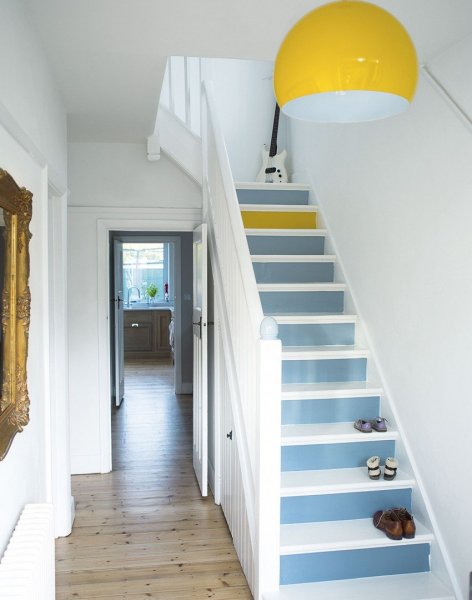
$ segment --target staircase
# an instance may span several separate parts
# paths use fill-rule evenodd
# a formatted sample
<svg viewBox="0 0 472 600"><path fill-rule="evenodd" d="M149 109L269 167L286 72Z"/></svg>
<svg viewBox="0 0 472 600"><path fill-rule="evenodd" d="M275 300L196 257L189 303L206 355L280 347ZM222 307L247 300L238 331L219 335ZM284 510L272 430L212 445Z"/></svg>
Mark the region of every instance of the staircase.
<svg viewBox="0 0 472 600"><path fill-rule="evenodd" d="M382 388L367 380L368 349L356 345L356 315L344 313L345 284L335 282L336 256L325 254L326 231L317 227L317 209L309 203L308 188L289 184L285 186L242 184L236 187L242 216L264 314L276 318L282 343L282 400L280 590L264 596L265 600L319 599L324 600L379 600L453 600L454 594L430 569L430 550L435 536L416 518L417 533L414 539L391 540L373 526L372 515L378 510L402 506L413 512L412 498L415 482L407 464L401 465L394 481L369 480L365 463L371 455L380 455L383 465L386 457L395 455L400 439L392 421L386 433L360 433L352 425L357 418L373 419L385 410Z"/></svg>

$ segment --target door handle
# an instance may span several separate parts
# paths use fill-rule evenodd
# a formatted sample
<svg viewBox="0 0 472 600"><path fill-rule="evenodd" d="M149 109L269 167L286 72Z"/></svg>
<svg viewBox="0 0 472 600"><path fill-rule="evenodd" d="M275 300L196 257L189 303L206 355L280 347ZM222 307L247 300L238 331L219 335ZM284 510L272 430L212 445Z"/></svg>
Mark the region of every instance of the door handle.
<svg viewBox="0 0 472 600"><path fill-rule="evenodd" d="M232 429L230 432L226 434L226 436L228 439L232 440L232 436L233 434Z"/></svg>
<svg viewBox="0 0 472 600"><path fill-rule="evenodd" d="M137 328L139 327L139 323L132 323L131 326L133 328Z"/></svg>
<svg viewBox="0 0 472 600"><path fill-rule="evenodd" d="M202 318L200 318L199 322L193 322L193 325L196 325L200 327L201 329L202 325ZM214 325L214 322L212 321L210 321L206 323L203 323L203 326L207 326L207 324L210 325Z"/></svg>

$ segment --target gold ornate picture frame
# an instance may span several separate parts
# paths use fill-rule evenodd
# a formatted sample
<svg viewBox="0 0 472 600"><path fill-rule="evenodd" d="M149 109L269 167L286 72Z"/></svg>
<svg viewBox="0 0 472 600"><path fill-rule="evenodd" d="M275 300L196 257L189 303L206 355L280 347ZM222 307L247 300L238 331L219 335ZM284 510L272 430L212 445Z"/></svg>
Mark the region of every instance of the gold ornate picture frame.
<svg viewBox="0 0 472 600"><path fill-rule="evenodd" d="M29 253L29 242L31 238L29 227L32 215L32 194L24 188L20 188L8 172L0 169L0 206L3 210L3 218L5 223L4 244L4 270L2 298L0 351L3 365L2 372L0 407L0 460L4 459L16 434L22 431L29 421L29 398L27 384L27 362L31 299L29 285L30 262Z"/></svg>

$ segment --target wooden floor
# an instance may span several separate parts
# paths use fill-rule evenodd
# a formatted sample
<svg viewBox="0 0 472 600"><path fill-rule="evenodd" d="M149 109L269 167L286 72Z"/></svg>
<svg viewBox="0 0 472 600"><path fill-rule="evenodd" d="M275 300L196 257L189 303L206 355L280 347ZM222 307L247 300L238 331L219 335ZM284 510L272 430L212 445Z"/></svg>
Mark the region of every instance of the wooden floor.
<svg viewBox="0 0 472 600"><path fill-rule="evenodd" d="M214 503L212 498L201 499L192 468L192 396L175 396L173 392L173 369L167 362L130 362L126 366L125 402L113 413L113 472L105 475L73 476L73 492L77 505L75 524L71 536L57 541L57 599L124 599L137 600L153 598L161 600L199 599L234 600L252 598L235 553L222 511Z"/></svg>

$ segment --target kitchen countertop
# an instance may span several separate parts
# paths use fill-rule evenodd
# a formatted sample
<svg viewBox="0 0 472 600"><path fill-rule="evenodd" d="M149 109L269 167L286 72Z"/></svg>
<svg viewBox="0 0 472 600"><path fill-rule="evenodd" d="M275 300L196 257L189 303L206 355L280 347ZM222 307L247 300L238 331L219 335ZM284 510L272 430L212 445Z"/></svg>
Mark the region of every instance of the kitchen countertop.
<svg viewBox="0 0 472 600"><path fill-rule="evenodd" d="M148 304L132 303L131 306L124 305L124 311L139 311L143 310L145 311L150 310L166 311L174 312L174 306L169 304L151 305Z"/></svg>

